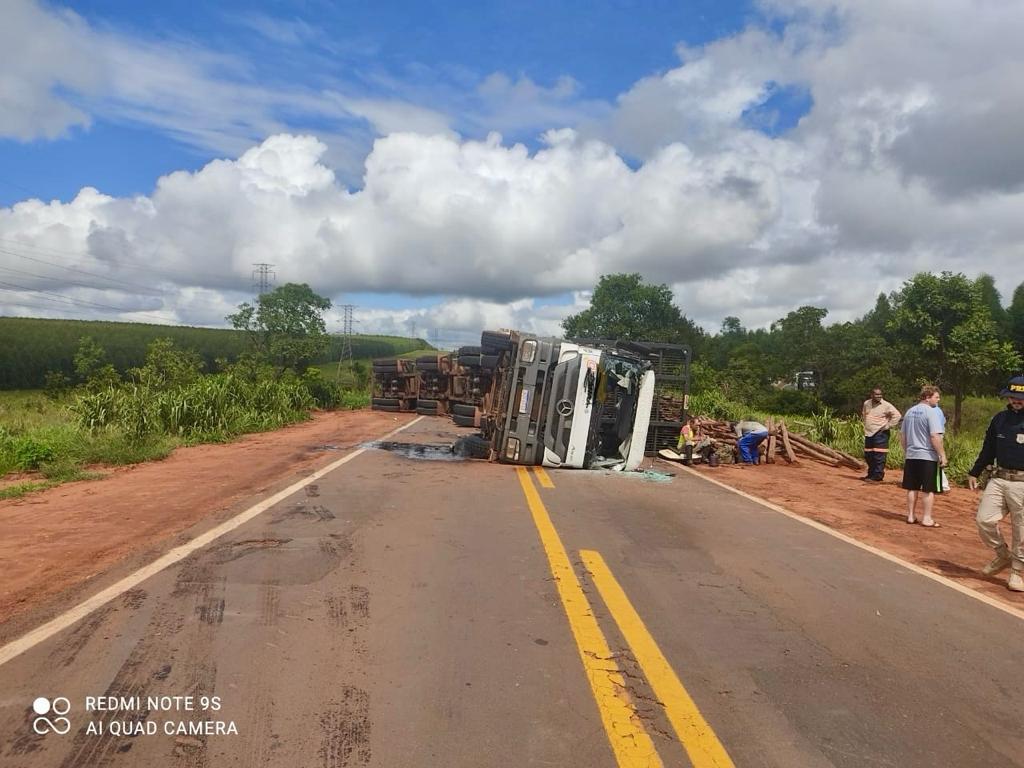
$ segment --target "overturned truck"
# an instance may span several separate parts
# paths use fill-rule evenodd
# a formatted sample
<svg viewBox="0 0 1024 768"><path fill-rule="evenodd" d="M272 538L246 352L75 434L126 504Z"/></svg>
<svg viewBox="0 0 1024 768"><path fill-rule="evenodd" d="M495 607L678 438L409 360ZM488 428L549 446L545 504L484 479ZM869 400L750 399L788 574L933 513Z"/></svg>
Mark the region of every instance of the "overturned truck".
<svg viewBox="0 0 1024 768"><path fill-rule="evenodd" d="M495 371L480 423L484 437L490 441L492 457L500 462L552 467L636 469L643 460L655 391L655 374L650 359L612 343L592 346L554 338L543 338L515 331L502 332L484 331L481 340L482 354L498 356Z"/></svg>

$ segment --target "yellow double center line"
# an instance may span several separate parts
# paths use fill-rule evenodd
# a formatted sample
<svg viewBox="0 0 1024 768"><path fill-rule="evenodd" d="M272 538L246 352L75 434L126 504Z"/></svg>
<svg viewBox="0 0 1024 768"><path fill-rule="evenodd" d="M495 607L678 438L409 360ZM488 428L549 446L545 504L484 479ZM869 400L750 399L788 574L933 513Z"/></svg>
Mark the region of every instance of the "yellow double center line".
<svg viewBox="0 0 1024 768"><path fill-rule="evenodd" d="M525 468L517 466L517 474L548 559L591 689L618 765L623 768L637 766L662 766L662 762L628 694L621 669L616 664L559 536ZM581 558L655 694L664 706L669 720L695 768L734 768L726 751L671 667L599 553L582 550ZM545 473L541 482L546 487L554 487Z"/></svg>

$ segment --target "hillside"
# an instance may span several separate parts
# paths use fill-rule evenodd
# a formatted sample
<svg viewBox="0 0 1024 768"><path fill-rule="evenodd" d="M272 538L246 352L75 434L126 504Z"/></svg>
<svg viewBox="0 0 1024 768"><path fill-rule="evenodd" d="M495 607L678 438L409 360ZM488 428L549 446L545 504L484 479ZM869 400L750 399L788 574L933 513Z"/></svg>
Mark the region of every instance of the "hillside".
<svg viewBox="0 0 1024 768"><path fill-rule="evenodd" d="M0 389L33 389L42 387L47 371L61 371L69 375L73 372L73 356L81 338L90 336L106 350L109 360L120 371L143 364L147 346L157 338L171 338L177 346L196 350L211 371L217 358L232 360L247 349L244 333L235 330L120 322L0 317ZM358 359L402 354L417 349L430 348L426 341L401 337L356 335L352 337L353 356ZM336 360L340 352L341 340L336 337L332 341L325 360Z"/></svg>

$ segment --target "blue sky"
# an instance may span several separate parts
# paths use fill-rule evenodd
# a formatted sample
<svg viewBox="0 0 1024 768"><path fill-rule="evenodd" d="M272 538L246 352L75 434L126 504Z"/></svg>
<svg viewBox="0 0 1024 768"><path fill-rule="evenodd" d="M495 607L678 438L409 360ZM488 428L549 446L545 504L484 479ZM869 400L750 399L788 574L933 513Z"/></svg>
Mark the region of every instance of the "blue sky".
<svg viewBox="0 0 1024 768"><path fill-rule="evenodd" d="M144 41L178 41L237 56L249 70L238 74L263 84L317 89L341 83L364 94L388 94L406 88L465 85L498 71L548 85L567 75L577 81L583 97L611 101L641 77L677 66L676 44L698 45L738 31L754 13L749 3L705 0L634 2L492 2L292 2L144 3L106 0L84 0L68 5L96 28L108 28ZM28 196L69 200L82 186L93 186L111 195L149 194L157 177L179 169L196 169L222 153L186 142L154 127L97 114L89 128L75 128L59 139L0 140L0 205L10 205ZM298 131L322 128L326 123L313 115L291 115L289 125ZM510 138L533 143L535 134L511 132ZM473 126L460 126L471 135Z"/></svg>
<svg viewBox="0 0 1024 768"><path fill-rule="evenodd" d="M439 329L451 337L471 337L483 327L519 327L557 334L562 318L583 308L600 275L629 271L670 287L682 311L711 331L729 314L760 328L802 305L825 307L831 322L857 317L919 270L989 271L1005 297L1017 286L1024 239L1024 157L1017 146L1024 127L1024 95L1009 74L1024 71L1024 4L962 0L823 0L411 3L300 2L220 3L0 0L0 314L53 314L214 325L250 294L253 263L273 263L277 281L307 282L337 303L355 303L361 330ZM123 275L149 282L149 291L128 290Z"/></svg>

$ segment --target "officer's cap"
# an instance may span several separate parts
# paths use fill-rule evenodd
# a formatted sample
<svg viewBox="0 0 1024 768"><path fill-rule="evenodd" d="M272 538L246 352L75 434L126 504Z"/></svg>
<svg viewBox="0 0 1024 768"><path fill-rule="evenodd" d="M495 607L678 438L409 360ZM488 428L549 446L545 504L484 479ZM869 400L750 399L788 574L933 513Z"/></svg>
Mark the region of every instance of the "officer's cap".
<svg viewBox="0 0 1024 768"><path fill-rule="evenodd" d="M1016 376L1011 378L1006 386L1000 393L1000 397L1010 397L1024 399L1024 376Z"/></svg>

